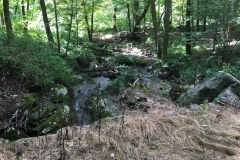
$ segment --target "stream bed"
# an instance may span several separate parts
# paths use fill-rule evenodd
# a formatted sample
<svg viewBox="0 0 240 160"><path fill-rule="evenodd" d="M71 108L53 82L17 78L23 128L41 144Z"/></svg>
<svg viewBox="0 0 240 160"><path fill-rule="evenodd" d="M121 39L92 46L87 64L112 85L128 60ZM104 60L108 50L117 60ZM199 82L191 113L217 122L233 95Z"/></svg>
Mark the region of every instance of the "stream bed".
<svg viewBox="0 0 240 160"><path fill-rule="evenodd" d="M102 77L98 77L92 80L85 80L81 83L74 86L72 86L72 88L74 91L74 107L76 119L76 125L88 125L92 123L92 119L91 110L93 106L92 106L91 102L90 102L93 97L99 95L107 86L110 81L110 79L106 77L100 76ZM113 107L111 103L109 103L108 103L107 107L109 108ZM103 99L102 101L106 100L107 99ZM109 102L109 98L108 101Z"/></svg>

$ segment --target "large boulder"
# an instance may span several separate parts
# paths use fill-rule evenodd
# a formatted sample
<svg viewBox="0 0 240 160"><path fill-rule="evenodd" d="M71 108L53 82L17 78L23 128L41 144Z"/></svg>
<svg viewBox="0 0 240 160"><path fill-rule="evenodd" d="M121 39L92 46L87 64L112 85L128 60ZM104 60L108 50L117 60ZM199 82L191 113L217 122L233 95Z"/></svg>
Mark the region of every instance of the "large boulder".
<svg viewBox="0 0 240 160"><path fill-rule="evenodd" d="M240 81L228 73L222 72L220 72L215 75L215 76L192 88L185 93L180 96L177 100L177 102L181 105L199 104L203 103L204 100L212 101L224 90L230 86L235 86L233 87L233 92L237 95L239 95L240 87Z"/></svg>

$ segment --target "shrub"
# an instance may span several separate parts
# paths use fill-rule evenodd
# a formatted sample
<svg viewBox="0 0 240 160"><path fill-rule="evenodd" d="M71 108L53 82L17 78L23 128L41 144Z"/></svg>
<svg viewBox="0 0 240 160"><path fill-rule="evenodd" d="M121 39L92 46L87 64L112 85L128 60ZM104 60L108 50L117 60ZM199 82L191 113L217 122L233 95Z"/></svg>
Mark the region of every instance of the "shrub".
<svg viewBox="0 0 240 160"><path fill-rule="evenodd" d="M132 67L124 66L119 66L115 68L119 70L121 74L116 78L112 81L110 83L107 88L107 90L111 91L115 93L117 92L118 93L122 91L126 88L128 83L133 83L137 78L137 71L136 73Z"/></svg>
<svg viewBox="0 0 240 160"><path fill-rule="evenodd" d="M193 84L196 79L196 76L201 77L201 80L203 80L212 76L217 72L221 70L222 70L221 65L217 57L209 58L205 58L195 59L188 55L179 55L177 56L173 56L167 60L167 62L171 69L175 72L179 73L180 78L182 82Z"/></svg>

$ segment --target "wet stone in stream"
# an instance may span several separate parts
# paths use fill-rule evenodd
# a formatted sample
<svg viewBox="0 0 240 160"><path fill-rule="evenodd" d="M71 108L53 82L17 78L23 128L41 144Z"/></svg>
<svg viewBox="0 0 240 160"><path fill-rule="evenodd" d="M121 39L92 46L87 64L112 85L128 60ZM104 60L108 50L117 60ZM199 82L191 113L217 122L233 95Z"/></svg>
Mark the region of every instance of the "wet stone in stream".
<svg viewBox="0 0 240 160"><path fill-rule="evenodd" d="M93 83L93 81L86 80L84 81L80 84L73 86L72 88L74 91L74 106L76 118L76 124L79 125L88 125L92 123L91 110L92 107L94 107L92 103L91 105L91 99L93 96L97 96L98 93L99 95L101 91L105 89L110 81L110 79L105 77L102 77L102 76L95 79Z"/></svg>

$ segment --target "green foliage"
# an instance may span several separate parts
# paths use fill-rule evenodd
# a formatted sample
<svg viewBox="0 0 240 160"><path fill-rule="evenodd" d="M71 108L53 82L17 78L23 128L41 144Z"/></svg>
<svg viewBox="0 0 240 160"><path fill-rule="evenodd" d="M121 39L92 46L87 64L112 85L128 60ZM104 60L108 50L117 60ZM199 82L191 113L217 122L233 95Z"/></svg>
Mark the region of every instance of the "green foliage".
<svg viewBox="0 0 240 160"><path fill-rule="evenodd" d="M95 59L96 61L96 58L89 50L85 49L81 49L80 52L75 52L74 55L71 56L75 57L73 58L77 60L78 65L82 68L88 68L90 66L90 62L94 61Z"/></svg>
<svg viewBox="0 0 240 160"><path fill-rule="evenodd" d="M119 66L115 68L118 69L120 71L121 75L120 75L112 81L110 83L107 88L107 90L111 91L115 93L117 92L118 93L124 90L127 86L127 84L132 83L137 79L137 72L135 72L133 68L128 66Z"/></svg>
<svg viewBox="0 0 240 160"><path fill-rule="evenodd" d="M112 116L112 112L106 108L106 105L108 101L108 99L102 98L101 99L100 95L96 95L98 96L93 96L91 99L91 103L93 106L91 109L91 114L92 122L94 122L100 119L101 119Z"/></svg>
<svg viewBox="0 0 240 160"><path fill-rule="evenodd" d="M220 70L221 70L221 66L218 64L218 60L216 59L210 58L212 59L207 59L203 61L195 61L187 63L183 68L182 70L181 68L180 75L181 79L185 79L183 80L188 83L192 83L196 80L196 76L206 78L212 77L214 74Z"/></svg>
<svg viewBox="0 0 240 160"><path fill-rule="evenodd" d="M7 90L3 90L5 91L0 91L0 101L3 97L4 99L7 98L8 94L9 91Z"/></svg>
<svg viewBox="0 0 240 160"><path fill-rule="evenodd" d="M183 82L193 84L197 77L202 79L203 80L212 76L217 72L221 70L221 64L218 59L217 57L207 58L202 57L201 59L195 58L188 55L177 55L173 56L167 60L168 64L173 71L179 73L179 77Z"/></svg>
<svg viewBox="0 0 240 160"><path fill-rule="evenodd" d="M68 84L73 83L77 80L77 77L69 66L64 59L57 55L58 54L49 48L48 44L42 43L35 41L29 37L24 38L15 38L15 41L10 45L6 47L0 45L0 49L2 51L0 56L2 60L8 64L10 63L12 67L20 71L22 77L28 81L36 85L46 86L54 84L56 82Z"/></svg>
<svg viewBox="0 0 240 160"><path fill-rule="evenodd" d="M224 64L222 68L223 71L226 72L230 73L231 74L237 78L240 79L240 60L239 59L232 65L228 64Z"/></svg>
<svg viewBox="0 0 240 160"><path fill-rule="evenodd" d="M127 55L118 54L115 58L116 63L119 63L120 64L132 66L132 65L141 66L145 66L150 62L146 59L138 56L129 55L125 56Z"/></svg>

